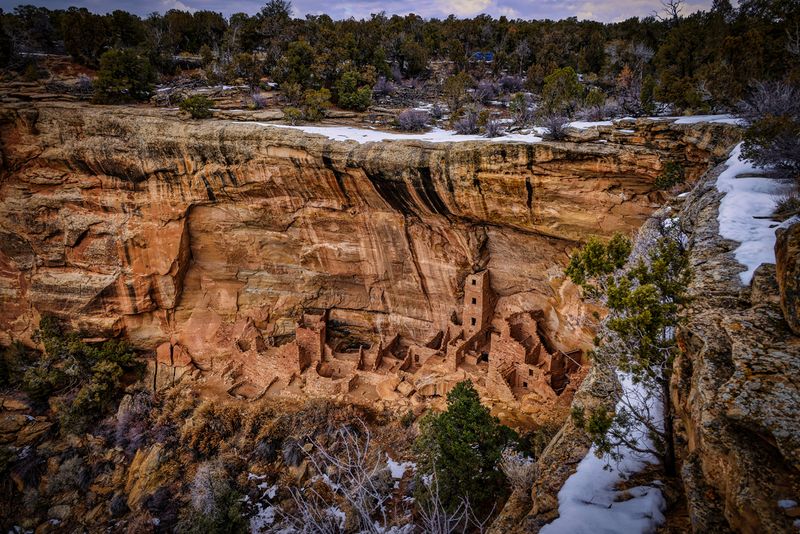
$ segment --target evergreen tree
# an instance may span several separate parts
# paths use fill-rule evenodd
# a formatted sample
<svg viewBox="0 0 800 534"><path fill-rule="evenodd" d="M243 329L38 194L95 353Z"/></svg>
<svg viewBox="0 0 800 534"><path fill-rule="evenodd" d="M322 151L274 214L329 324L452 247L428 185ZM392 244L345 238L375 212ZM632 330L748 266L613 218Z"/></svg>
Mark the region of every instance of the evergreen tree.
<svg viewBox="0 0 800 534"><path fill-rule="evenodd" d="M566 273L574 282L605 303L610 313L605 322L609 334L598 341L610 360L594 362L629 373L635 383L641 384L648 394L657 397L664 414L655 414L634 408L635 399L622 399L623 408L613 415L600 411L593 413L584 426L593 438L598 453L618 457L617 450L622 444L635 451L647 451L659 457L667 475L674 475L675 465L672 425L672 410L669 392L672 363L677 350L675 335L681 307L687 303L686 289L691 278L688 256L680 234L671 226L662 224L663 235L655 242L646 256L638 259L626 272L621 270L631 251L630 240L618 234L606 245L594 239L572 257ZM645 429L652 447L645 444L633 430L638 426Z"/></svg>
<svg viewBox="0 0 800 534"><path fill-rule="evenodd" d="M512 430L500 424L496 417L491 416L489 409L481 404L479 396L470 380L458 384L447 394L447 411L436 414L427 414L420 423L420 435L414 447L419 459L419 471L423 476L435 474L438 483L439 497L444 505L452 510L458 506L462 499L467 499L475 509L489 510L507 491L505 478L498 465L502 452L516 436ZM419 498L425 499L426 491L420 485Z"/></svg>
<svg viewBox="0 0 800 534"><path fill-rule="evenodd" d="M583 87L580 83L577 75L571 67L565 67L554 71L544 79L544 86L542 92L543 105L547 113L564 113L570 116L574 113L578 103L583 95Z"/></svg>
<svg viewBox="0 0 800 534"><path fill-rule="evenodd" d="M147 58L141 56L132 50L115 50L106 51L100 58L100 68L95 86L95 101L102 103L117 103L148 99L152 93L155 74Z"/></svg>

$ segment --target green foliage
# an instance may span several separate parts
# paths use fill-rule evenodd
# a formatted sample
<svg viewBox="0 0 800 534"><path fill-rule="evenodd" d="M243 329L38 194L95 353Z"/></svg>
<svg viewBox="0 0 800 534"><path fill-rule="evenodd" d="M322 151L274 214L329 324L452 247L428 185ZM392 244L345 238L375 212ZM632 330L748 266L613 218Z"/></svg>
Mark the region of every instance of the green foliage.
<svg viewBox="0 0 800 534"><path fill-rule="evenodd" d="M745 1L735 8L721 0L710 9L663 21L648 17L607 24L573 18L551 21L484 17L423 19L415 15L388 17L377 14L364 20L335 20L323 14L294 20L285 2L273 2L256 14L235 13L227 20L218 13L202 10L192 13L175 9L143 19L120 10L103 15L76 8L54 10L23 5L3 14L0 35L0 64L9 65L14 47L31 52L68 53L81 64L96 67L101 53L112 48L131 48L141 51L162 73L173 74L177 63L172 59L181 52L220 51L217 61L220 72L232 72L228 64L240 53L255 54L279 84L295 80L304 88L334 87L345 64L358 71L370 65L386 76L393 66L399 75L415 77L429 69L439 71L433 61L452 60L457 70L469 69L475 77L499 73L528 74L527 85L536 92L541 91L546 75L566 65L596 80L607 92L625 64L636 73L627 98L640 99L646 113L649 104L647 76L652 76L658 100L682 109L731 108L745 96L751 80L800 80L800 57L794 44L800 12L797 1ZM493 63L467 62L469 52L492 50L495 54ZM207 66L207 54L201 52Z"/></svg>
<svg viewBox="0 0 800 534"><path fill-rule="evenodd" d="M751 123L745 131L741 153L744 158L760 166L773 167L777 170L784 171L800 184L800 129L800 120L788 115L767 115Z"/></svg>
<svg viewBox="0 0 800 534"><path fill-rule="evenodd" d="M597 87L593 87L587 94L585 98L585 105L591 107L599 108L603 106L606 100L606 96L601 89Z"/></svg>
<svg viewBox="0 0 800 534"><path fill-rule="evenodd" d="M407 76L412 77L419 75L427 68L429 58L426 50L418 43L407 38L403 43L400 50L402 67L404 72Z"/></svg>
<svg viewBox="0 0 800 534"><path fill-rule="evenodd" d="M197 119L202 119L212 117L211 107L214 103L210 99L202 95L193 95L180 102L179 107L183 112L189 113L192 118Z"/></svg>
<svg viewBox="0 0 800 534"><path fill-rule="evenodd" d="M245 80L248 85L252 88L257 87L263 72L263 67L261 62L256 54L246 53L239 53L234 57L233 66L236 76Z"/></svg>
<svg viewBox="0 0 800 534"><path fill-rule="evenodd" d="M305 40L301 40L290 43L286 52L281 59L275 73L276 80L281 84L288 83L298 84L304 89L310 88L314 85L315 79L313 73L313 69L316 53L313 47Z"/></svg>
<svg viewBox="0 0 800 534"><path fill-rule="evenodd" d="M575 283L581 286L590 293L595 294L599 290L593 283L623 267L632 249L631 240L622 234L616 233L606 245L597 238L591 237L583 248L572 255L565 271L566 275Z"/></svg>
<svg viewBox="0 0 800 534"><path fill-rule="evenodd" d="M416 419L413 411L409 410L402 416L400 421L404 428L408 428L412 426Z"/></svg>
<svg viewBox="0 0 800 534"><path fill-rule="evenodd" d="M303 117L303 113L300 109L295 107L289 106L282 109L284 115L284 119L288 121L293 125L297 124Z"/></svg>
<svg viewBox="0 0 800 534"><path fill-rule="evenodd" d="M65 333L54 317L46 315L41 318L39 328L34 337L44 346L45 352L26 369L22 376L21 387L35 403L43 403L56 395L61 395L59 414L62 430L66 432L82 432L96 419L108 413L115 404L122 390L121 380L125 372L141 372L141 366L134 353L124 341L112 340L97 344L84 343L76 332Z"/></svg>
<svg viewBox="0 0 800 534"><path fill-rule="evenodd" d="M60 415L60 423L62 431L73 433L79 433L84 431L90 423L109 411L115 404L120 386L120 380L123 374L122 369L116 362L105 360L97 363L92 369L90 378L79 390L76 396L68 406L62 407Z"/></svg>
<svg viewBox="0 0 800 534"><path fill-rule="evenodd" d="M533 118L533 115L530 109L530 103L528 98L525 94L520 92L513 95L509 103L509 110L513 118L516 125L521 126L527 126Z"/></svg>
<svg viewBox="0 0 800 534"><path fill-rule="evenodd" d="M367 85L358 85L361 81L358 73L354 71L350 70L343 73L336 85L338 102L339 106L345 109L349 109L359 111L364 111L370 106L372 99L372 89Z"/></svg>
<svg viewBox="0 0 800 534"><path fill-rule="evenodd" d="M38 66L35 62L28 63L28 64L23 72L23 79L28 82L34 82L42 78L42 74Z"/></svg>
<svg viewBox="0 0 800 534"><path fill-rule="evenodd" d="M574 425L577 427L582 429L585 428L586 423L585 416L585 409L581 406L573 405L571 409L570 415Z"/></svg>
<svg viewBox="0 0 800 534"><path fill-rule="evenodd" d="M625 272L619 272L615 266L623 264L631 248L620 241L615 246L615 252L597 242L588 244L572 258L567 273L573 281L586 287L590 279L595 295L604 296L609 313L606 322L609 334L607 339L600 339L600 343L611 343L615 367L630 374L634 382L642 384L647 391L659 398L664 410L666 423L663 430L654 425L647 409L640 414L628 403L614 415L602 409L595 410L587 421L583 412L572 411L573 421L592 436L598 455L608 454L617 459L617 449L622 443L635 449L642 446L631 434L633 427L645 427L653 446L650 452L660 456L668 473L672 473L674 466L670 418L671 407L668 389L673 361L677 348L673 334L679 322L679 310L689 301L686 293L691 277L688 255L678 235L666 235L659 238L650 248L646 258L641 258Z"/></svg>
<svg viewBox="0 0 800 534"><path fill-rule="evenodd" d="M206 67L210 66L214 60L214 55L212 50L207 44L203 44L200 49L199 52L203 66Z"/></svg>
<svg viewBox="0 0 800 534"><path fill-rule="evenodd" d="M544 84L542 92L542 98L544 110L548 113L565 113L570 116L575 110L577 104L583 96L584 89L572 67L565 67L554 71L544 79Z"/></svg>
<svg viewBox="0 0 800 534"><path fill-rule="evenodd" d="M652 115L656 112L655 101L656 84L654 78L648 74L643 80L640 92L640 101L643 113L647 115Z"/></svg>
<svg viewBox="0 0 800 534"><path fill-rule="evenodd" d="M132 50L118 50L114 49L106 52L100 57L100 68L97 79L94 85L95 89L94 101L100 103L119 103L133 101L143 101L149 99L152 93L155 74L147 58L139 55Z"/></svg>
<svg viewBox="0 0 800 534"><path fill-rule="evenodd" d="M328 89L324 88L317 90L308 90L304 93L303 100L303 119L313 122L321 120L325 115L325 110L331 106L331 94Z"/></svg>
<svg viewBox="0 0 800 534"><path fill-rule="evenodd" d="M439 487L439 495L444 505L451 509L456 508L462 498L468 498L471 505L479 509L489 509L506 490L504 477L498 466L502 451L516 436L512 430L500 424L498 419L490 415L489 409L482 405L477 392L469 380L457 384L447 395L447 411L436 414L428 414L420 421L420 435L414 445L418 457L421 475L435 473ZM425 499L425 490L420 480L418 499Z"/></svg>
<svg viewBox="0 0 800 534"><path fill-rule="evenodd" d="M655 188L659 190L667 190L675 186L684 182L685 178L685 173L683 168L679 163L672 161L665 163L664 169L656 179L654 183Z"/></svg>
<svg viewBox="0 0 800 534"><path fill-rule="evenodd" d="M15 386L21 381L24 364L30 363L31 357L30 351L20 341L16 341L7 347L0 347L0 387L5 386Z"/></svg>
<svg viewBox="0 0 800 534"><path fill-rule="evenodd" d="M459 112L466 100L467 94L467 90L473 81L466 72L462 71L457 74L449 77L444 83L443 88L443 98L449 109L451 116Z"/></svg>

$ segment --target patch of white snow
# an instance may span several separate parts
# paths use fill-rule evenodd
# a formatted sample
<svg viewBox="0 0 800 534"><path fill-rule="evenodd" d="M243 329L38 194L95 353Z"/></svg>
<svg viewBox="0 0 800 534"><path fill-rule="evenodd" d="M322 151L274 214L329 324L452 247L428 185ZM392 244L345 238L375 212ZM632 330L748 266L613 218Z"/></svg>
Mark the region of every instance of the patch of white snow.
<svg viewBox="0 0 800 534"><path fill-rule="evenodd" d="M397 462L387 455L387 464L390 470L393 479L402 479L406 471L410 470L412 471L416 469L416 464L410 461L402 462Z"/></svg>
<svg viewBox="0 0 800 534"><path fill-rule="evenodd" d="M580 129L586 129L594 127L603 126L612 126L614 121L608 120L603 121L574 121L569 123L568 126L573 128Z"/></svg>
<svg viewBox="0 0 800 534"><path fill-rule="evenodd" d="M578 466L576 472L568 478L558 495L559 505L559 518L541 529L541 534L560 534L564 533L579 534L632 534L653 532L665 519L663 513L667 505L660 489L654 486L638 486L626 490L628 500L621 500L624 493L617 488L620 483L657 460L651 455L639 453L622 446L622 459L616 464L608 458L597 458L594 445ZM634 384L629 376L619 376L625 393L632 402L647 403L650 413L660 412L656 396L647 396L641 385ZM649 446L646 429L635 429L641 444ZM617 410L623 407L621 400Z"/></svg>
<svg viewBox="0 0 800 534"><path fill-rule="evenodd" d="M412 134L407 134L360 128L341 126L319 126L301 125L297 126L277 124L271 124L255 122L256 125L269 127L294 129L313 134L321 135L336 141L355 141L362 144L371 142L392 141L420 141L436 143L474 141L509 142L518 142L535 143L540 142L542 138L532 133L528 134L516 133L493 138L489 138L479 135L458 135L453 131L436 128L424 133Z"/></svg>
<svg viewBox="0 0 800 534"><path fill-rule="evenodd" d="M717 178L716 188L725 195L720 202L718 218L720 236L739 242L739 246L734 252L735 260L745 266L746 270L740 273L740 278L743 285L748 285L756 268L763 263L774 263L775 228L778 223L770 218L781 195L789 192L792 185L787 181L764 177L764 169L757 167L744 160L741 155L741 143L735 147L726 163L727 169Z"/></svg>
<svg viewBox="0 0 800 534"><path fill-rule="evenodd" d="M274 523L276 516L276 507L270 506L264 507L260 502L256 506L256 512L250 519L250 532L253 534L257 534L261 532L266 532L267 527L268 527Z"/></svg>
<svg viewBox="0 0 800 534"><path fill-rule="evenodd" d="M694 124L703 122L714 123L722 123L727 124L742 125L743 123L742 119L731 115L694 115L690 116L685 116L678 118L675 122L675 124Z"/></svg>

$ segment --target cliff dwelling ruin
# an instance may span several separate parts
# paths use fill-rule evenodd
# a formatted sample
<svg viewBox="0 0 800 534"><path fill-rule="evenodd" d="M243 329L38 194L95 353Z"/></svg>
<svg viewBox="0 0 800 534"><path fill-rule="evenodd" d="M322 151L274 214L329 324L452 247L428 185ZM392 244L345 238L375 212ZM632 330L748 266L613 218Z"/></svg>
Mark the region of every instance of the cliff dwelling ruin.
<svg viewBox="0 0 800 534"><path fill-rule="evenodd" d="M580 348L565 352L552 347L540 325L541 313L527 311L501 315L496 312L489 269L466 276L463 286L463 302L460 314L454 312L446 329L437 331L426 343L420 344L399 334L385 337L378 332L371 341L353 334L330 318L329 310L305 310L297 323L293 336L264 337L251 320L241 324L234 335L238 356L230 359L220 372L210 374L232 385L226 389L228 394L245 399L256 399L268 395L340 396L353 402L404 401L416 406L444 396L458 382L468 377L491 398L514 404L533 394L538 403L551 403L567 391L573 392L584 375L584 353ZM151 377L155 388L171 383L194 368L181 345L166 342L158 348L157 365Z"/></svg>

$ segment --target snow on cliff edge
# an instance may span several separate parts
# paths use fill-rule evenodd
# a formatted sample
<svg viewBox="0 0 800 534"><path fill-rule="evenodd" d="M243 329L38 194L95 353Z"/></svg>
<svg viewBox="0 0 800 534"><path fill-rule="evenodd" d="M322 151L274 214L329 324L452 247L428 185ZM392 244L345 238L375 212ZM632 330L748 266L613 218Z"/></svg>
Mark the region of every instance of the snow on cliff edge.
<svg viewBox="0 0 800 534"><path fill-rule="evenodd" d="M716 187L724 196L720 202L718 217L720 236L741 243L734 251L735 260L745 266L746 270L740 273L741 284L747 285L751 282L754 270L763 263L774 263L775 229L779 223L770 218L780 196L790 192L791 186L788 181L765 177L764 169L753 165L742 158L741 152L742 144L735 147L726 163L727 167L718 177Z"/></svg>

